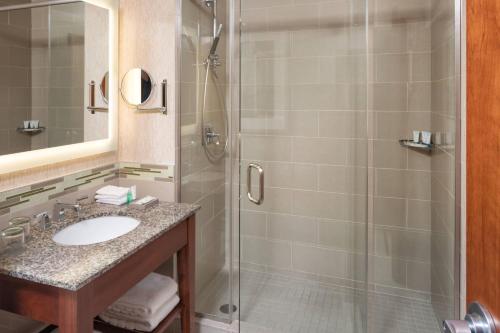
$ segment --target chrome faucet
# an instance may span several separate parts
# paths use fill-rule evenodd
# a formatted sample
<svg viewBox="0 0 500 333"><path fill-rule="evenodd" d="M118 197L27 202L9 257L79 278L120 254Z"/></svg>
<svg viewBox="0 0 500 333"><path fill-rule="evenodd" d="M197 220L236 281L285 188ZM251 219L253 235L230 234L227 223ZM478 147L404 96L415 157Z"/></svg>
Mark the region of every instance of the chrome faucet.
<svg viewBox="0 0 500 333"><path fill-rule="evenodd" d="M64 219L65 215L65 210L69 209L73 210L78 213L80 212L81 208L81 206L79 202L81 200L77 200L77 203L71 204L66 203L62 203L58 201L54 204L53 215L53 220L57 222L58 222Z"/></svg>

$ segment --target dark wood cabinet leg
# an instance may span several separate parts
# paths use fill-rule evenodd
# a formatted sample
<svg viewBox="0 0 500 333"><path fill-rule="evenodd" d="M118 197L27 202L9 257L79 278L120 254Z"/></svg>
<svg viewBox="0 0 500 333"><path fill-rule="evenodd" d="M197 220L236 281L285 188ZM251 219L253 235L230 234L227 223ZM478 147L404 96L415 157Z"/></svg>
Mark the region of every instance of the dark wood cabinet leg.
<svg viewBox="0 0 500 333"><path fill-rule="evenodd" d="M93 318L91 314L91 307L90 294L86 287L76 292L73 292L61 290L59 297L59 333L93 333Z"/></svg>
<svg viewBox="0 0 500 333"><path fill-rule="evenodd" d="M193 216L187 220L188 226L187 236L188 240L187 245L178 252L178 264L179 294L182 306L181 317L182 333L190 333L195 331L195 305L194 301L195 283L195 217Z"/></svg>

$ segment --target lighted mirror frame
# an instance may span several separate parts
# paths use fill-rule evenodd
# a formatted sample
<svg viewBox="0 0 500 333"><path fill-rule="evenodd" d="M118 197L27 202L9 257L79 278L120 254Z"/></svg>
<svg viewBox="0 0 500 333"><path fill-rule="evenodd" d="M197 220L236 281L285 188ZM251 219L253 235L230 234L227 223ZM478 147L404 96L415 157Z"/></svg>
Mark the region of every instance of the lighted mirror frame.
<svg viewBox="0 0 500 333"><path fill-rule="evenodd" d="M109 13L109 91L108 138L106 139L43 149L0 156L0 174L9 173L42 166L114 151L117 149L118 135L118 55L119 21L119 0L81 0L84 2L107 9ZM81 112L87 112L86 109Z"/></svg>

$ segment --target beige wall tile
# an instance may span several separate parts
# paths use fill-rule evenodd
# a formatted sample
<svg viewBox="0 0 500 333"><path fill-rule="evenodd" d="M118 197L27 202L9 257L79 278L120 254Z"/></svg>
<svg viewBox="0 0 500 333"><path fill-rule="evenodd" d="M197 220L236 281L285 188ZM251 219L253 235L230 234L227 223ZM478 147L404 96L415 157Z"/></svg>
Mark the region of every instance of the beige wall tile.
<svg viewBox="0 0 500 333"><path fill-rule="evenodd" d="M347 254L343 252L309 246L294 244L293 247L293 268L296 270L321 275L340 277L345 277L347 274Z"/></svg>
<svg viewBox="0 0 500 333"><path fill-rule="evenodd" d="M320 83L328 84L337 83L362 83L366 81L367 69L366 60L365 56L347 55L349 56L323 57L319 58L319 77ZM365 98L360 94L359 98Z"/></svg>
<svg viewBox="0 0 500 333"><path fill-rule="evenodd" d="M381 111L403 111L407 110L407 87L406 83L377 83L372 85L373 93L373 104L372 106L374 110Z"/></svg>
<svg viewBox="0 0 500 333"><path fill-rule="evenodd" d="M375 112L375 120L376 124L375 135L377 139L387 139L392 141L396 141L402 138L408 137L408 139L411 132L408 127L408 122L409 112Z"/></svg>
<svg viewBox="0 0 500 333"><path fill-rule="evenodd" d="M314 218L299 216L275 214L269 214L269 238L274 239L293 241L308 243L315 243L317 240L317 224Z"/></svg>
<svg viewBox="0 0 500 333"><path fill-rule="evenodd" d="M416 83L408 83L408 111L430 111L431 107L431 84L427 82L420 82Z"/></svg>
<svg viewBox="0 0 500 333"><path fill-rule="evenodd" d="M410 56L406 54L381 54L375 56L376 82L405 82L409 80L411 72L410 71Z"/></svg>
<svg viewBox="0 0 500 333"><path fill-rule="evenodd" d="M431 202L427 201L413 200L408 200L408 226L412 228L424 229L429 230L431 229Z"/></svg>
<svg viewBox="0 0 500 333"><path fill-rule="evenodd" d="M268 212L283 213L290 213L292 210L292 191L287 189L269 188L265 188L265 197L264 201L262 205L258 206L252 203L248 200L243 200L242 208L251 210ZM243 192L241 193L246 193L246 190L243 186ZM254 198L259 194L254 193Z"/></svg>
<svg viewBox="0 0 500 333"><path fill-rule="evenodd" d="M241 260L245 262L276 267L277 268L291 268L291 258L292 252L290 243L281 241L273 241L251 237L243 237L241 247Z"/></svg>
<svg viewBox="0 0 500 333"><path fill-rule="evenodd" d="M413 150L408 150L408 169L417 170L425 170L427 171L431 169L431 156L427 153L419 151Z"/></svg>
<svg viewBox="0 0 500 333"><path fill-rule="evenodd" d="M298 137L293 139L292 144L292 153L294 162L305 163L313 163L330 164L343 165L346 163L347 153L347 142L344 140L317 138L302 138Z"/></svg>
<svg viewBox="0 0 500 333"><path fill-rule="evenodd" d="M403 198L408 197L408 198L428 200L430 199L430 173L423 171L389 170L391 169L378 169L376 172L376 193L377 195Z"/></svg>
<svg viewBox="0 0 500 333"><path fill-rule="evenodd" d="M242 140L242 151L241 153L244 158L250 160L282 161L291 161L291 147L292 139L285 137L257 136L246 135Z"/></svg>
<svg viewBox="0 0 500 333"><path fill-rule="evenodd" d="M373 265L374 282L379 284L393 286L393 287L404 288L406 287L406 262L402 260L396 258L380 257L369 257Z"/></svg>
<svg viewBox="0 0 500 333"><path fill-rule="evenodd" d="M265 125L260 124L259 118L251 120L252 128L259 127L262 129L267 129L266 133L270 135L291 136L302 136L313 137L318 135L318 113L314 111L296 111L292 112L270 112L265 114ZM262 114L258 114L255 116L262 118ZM243 110L242 114L247 114L247 112ZM260 125L255 126L256 122Z"/></svg>
<svg viewBox="0 0 500 333"><path fill-rule="evenodd" d="M294 190L293 195L292 212L297 215L339 220L365 222L366 220L366 198L363 196L347 195L343 194L322 192L302 191Z"/></svg>
<svg viewBox="0 0 500 333"><path fill-rule="evenodd" d="M367 190L367 182L368 172L366 168L362 168L339 166L323 166L319 166L319 190L327 192L347 193L358 194L366 194Z"/></svg>
<svg viewBox="0 0 500 333"><path fill-rule="evenodd" d="M373 29L373 51L376 53L401 53L407 51L407 26L404 24L394 24L390 25L374 26Z"/></svg>
<svg viewBox="0 0 500 333"><path fill-rule="evenodd" d="M406 199L375 197L374 200L374 223L380 225L403 227L407 226L406 225L406 216L407 212L406 205Z"/></svg>
<svg viewBox="0 0 500 333"><path fill-rule="evenodd" d="M431 267L429 263L416 262L408 261L407 264L407 280L408 288L411 289L427 292L431 292Z"/></svg>
<svg viewBox="0 0 500 333"><path fill-rule="evenodd" d="M373 142L374 156L373 163L375 168L384 168L403 169L407 169L407 159L408 149L402 146L396 141L388 141L376 140Z"/></svg>
<svg viewBox="0 0 500 333"><path fill-rule="evenodd" d="M357 223L320 219L319 221L319 244L336 249L340 249L352 252L362 252L366 247L365 243L366 241L366 225L362 223Z"/></svg>
<svg viewBox="0 0 500 333"><path fill-rule="evenodd" d="M240 216L241 234L244 236L249 236L266 237L267 231L267 213L243 210L240 212Z"/></svg>
<svg viewBox="0 0 500 333"><path fill-rule="evenodd" d="M319 112L319 136L323 137L342 138L362 138L366 137L366 112L347 112L335 111L333 112Z"/></svg>
<svg viewBox="0 0 500 333"><path fill-rule="evenodd" d="M268 23L270 31L279 30L299 30L319 27L319 9L317 5L313 4L306 5L298 5L278 7L271 7L267 10L268 16Z"/></svg>
<svg viewBox="0 0 500 333"><path fill-rule="evenodd" d="M285 163L271 162L267 164L266 171L266 183L269 187L292 188L307 190L316 190L318 186L317 185L318 173L317 166L309 164Z"/></svg>
<svg viewBox="0 0 500 333"><path fill-rule="evenodd" d="M411 231L376 228L375 231L375 251L377 255L391 257L411 259L430 262L430 247L431 241L429 232L417 232Z"/></svg>

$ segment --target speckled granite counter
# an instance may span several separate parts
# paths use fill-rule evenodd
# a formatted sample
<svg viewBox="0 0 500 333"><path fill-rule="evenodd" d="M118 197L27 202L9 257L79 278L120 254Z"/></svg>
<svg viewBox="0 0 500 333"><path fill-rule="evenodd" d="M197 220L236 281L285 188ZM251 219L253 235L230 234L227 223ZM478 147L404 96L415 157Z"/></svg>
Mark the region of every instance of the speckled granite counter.
<svg viewBox="0 0 500 333"><path fill-rule="evenodd" d="M76 213L67 211L65 220L61 222L53 222L50 228L45 231L41 231L36 228L32 231L32 239L27 242L25 251L17 254L0 253L0 273L14 277L70 290L77 290L133 254L196 212L200 206L163 202L145 211L126 207L118 207L93 203L94 204L83 205L78 218ZM67 226L84 219L108 215L130 216L142 222L137 228L127 234L115 239L94 245L82 246L60 246L52 240L54 234Z"/></svg>

